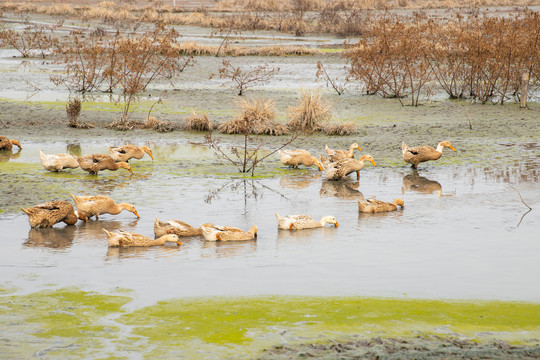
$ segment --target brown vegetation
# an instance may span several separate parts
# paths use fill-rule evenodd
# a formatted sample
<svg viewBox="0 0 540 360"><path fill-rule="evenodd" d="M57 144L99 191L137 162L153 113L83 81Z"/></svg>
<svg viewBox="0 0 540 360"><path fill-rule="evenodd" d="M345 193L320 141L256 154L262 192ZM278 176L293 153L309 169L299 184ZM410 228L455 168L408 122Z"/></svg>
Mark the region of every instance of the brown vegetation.
<svg viewBox="0 0 540 360"><path fill-rule="evenodd" d="M207 114L196 114L193 110L191 115L184 120L184 124L183 129L185 130L200 131L212 131L214 127L214 124L210 122Z"/></svg>
<svg viewBox="0 0 540 360"><path fill-rule="evenodd" d="M258 85L266 83L274 75L280 70L279 67L272 67L267 64L251 66L246 69L242 69L241 67L235 67L227 60L222 60L222 66L219 70L219 73L211 76L211 78L217 75L218 76L223 79L228 79L234 83L234 87L238 90L238 95L242 96L245 89Z"/></svg>
<svg viewBox="0 0 540 360"><path fill-rule="evenodd" d="M299 99L299 103L297 106L289 108L289 120L287 124L288 128L295 131L297 130L305 132L311 132L319 130L327 120L331 118L330 108L330 104L323 100L318 92L307 91L302 91L302 95Z"/></svg>
<svg viewBox="0 0 540 360"><path fill-rule="evenodd" d="M233 134L243 134L247 126L250 134L283 135L288 133L286 126L276 121L275 118L276 111L274 102L271 100L266 100L262 98L252 100L242 99L237 103L240 109L239 115L233 120L220 124L217 130L222 133Z"/></svg>
<svg viewBox="0 0 540 360"><path fill-rule="evenodd" d="M411 17L403 17L386 13L372 20L364 38L352 47L346 55L351 65L350 76L359 81L367 94L379 94L385 97L411 98L411 105L418 105L419 96L429 96L432 90L430 84L435 82L452 98L469 98L484 103L489 101L503 103L511 97L519 98L523 74L529 74L530 86L537 89L540 82L540 14L523 9L511 17L500 18L476 15L465 17L459 15L437 22L419 13Z"/></svg>

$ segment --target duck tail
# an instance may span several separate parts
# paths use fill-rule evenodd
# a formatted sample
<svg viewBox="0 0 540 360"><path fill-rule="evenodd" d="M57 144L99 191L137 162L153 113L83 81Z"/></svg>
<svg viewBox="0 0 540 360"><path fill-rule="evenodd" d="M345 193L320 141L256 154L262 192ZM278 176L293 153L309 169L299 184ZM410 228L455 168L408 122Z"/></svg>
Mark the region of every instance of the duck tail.
<svg viewBox="0 0 540 360"><path fill-rule="evenodd" d="M30 211L29 210L24 208L19 208L28 215L30 215Z"/></svg>
<svg viewBox="0 0 540 360"><path fill-rule="evenodd" d="M408 146L404 143L406 142L402 141L402 153L405 154L408 149Z"/></svg>
<svg viewBox="0 0 540 360"><path fill-rule="evenodd" d="M360 212L367 212L367 208L369 205L369 203L367 201L363 200L358 200L358 208Z"/></svg>

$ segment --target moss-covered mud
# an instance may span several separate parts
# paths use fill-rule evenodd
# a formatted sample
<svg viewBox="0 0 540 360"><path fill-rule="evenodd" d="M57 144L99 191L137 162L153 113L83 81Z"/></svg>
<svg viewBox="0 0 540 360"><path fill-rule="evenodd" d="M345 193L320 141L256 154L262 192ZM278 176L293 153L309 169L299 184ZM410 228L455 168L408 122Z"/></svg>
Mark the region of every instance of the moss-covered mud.
<svg viewBox="0 0 540 360"><path fill-rule="evenodd" d="M515 359L538 358L540 354L540 304L520 302L482 301L453 301L341 297L295 297L283 296L235 298L193 298L162 301L154 305L129 312L122 306L130 302L129 292L119 291L111 295L91 293L73 288L66 288L21 295L5 290L0 297L0 355L5 358L28 358L34 356L49 358L178 358L194 359L199 358L266 358L277 359L302 357L311 355L325 358L365 356L387 355L392 350L407 349L411 351L392 358L407 358L421 350L423 358L437 358L459 348L463 359L472 354L471 358L494 358L502 354ZM470 346L474 351L464 352Z"/></svg>

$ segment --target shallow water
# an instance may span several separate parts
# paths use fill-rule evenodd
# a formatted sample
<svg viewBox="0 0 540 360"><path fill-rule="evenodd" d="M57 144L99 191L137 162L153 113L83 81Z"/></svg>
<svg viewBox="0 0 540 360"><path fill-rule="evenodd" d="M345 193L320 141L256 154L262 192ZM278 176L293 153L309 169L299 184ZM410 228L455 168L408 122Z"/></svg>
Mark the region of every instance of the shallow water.
<svg viewBox="0 0 540 360"><path fill-rule="evenodd" d="M21 193L14 204L1 203L0 226L3 232L1 259L3 288L17 288L19 293L72 286L105 294L119 288L133 289L134 299L128 307L137 308L168 298L216 295L345 295L424 298L490 299L540 301L540 289L534 285L540 274L538 263L540 216L536 208L540 202L538 157L530 157L522 163L480 168L463 165L428 164L415 173L408 167L365 167L359 181L328 182L315 170L292 171L282 167L277 158L267 163L266 168L280 171L283 175L258 179L230 178L235 169L225 167L206 147L190 144L153 144L155 159L132 160L134 176L122 170L91 176L77 168L59 175L45 171L39 162L39 148L48 153L66 152L66 143L27 143L19 156L0 163L3 193L14 191ZM198 237L183 239L184 246L141 249L108 249L104 229L114 231L120 229L152 236L154 217L181 220L196 226L208 222L248 229L254 223L259 229L257 241L234 243L209 243ZM129 202L137 207L141 219L128 212L70 226L58 224L52 229L30 229L26 216L16 208L56 198L70 201L69 192L81 195L105 194L120 202ZM274 212L285 214L307 213L316 219L329 214L337 217L340 227L298 231L278 231ZM357 214L357 199L372 197L389 201L401 196L405 202L405 210L386 214ZM79 148L71 146L70 150L83 153L104 152L103 145L83 142ZM534 210L524 216L527 210L515 188ZM8 182L13 176L18 176L15 185Z"/></svg>

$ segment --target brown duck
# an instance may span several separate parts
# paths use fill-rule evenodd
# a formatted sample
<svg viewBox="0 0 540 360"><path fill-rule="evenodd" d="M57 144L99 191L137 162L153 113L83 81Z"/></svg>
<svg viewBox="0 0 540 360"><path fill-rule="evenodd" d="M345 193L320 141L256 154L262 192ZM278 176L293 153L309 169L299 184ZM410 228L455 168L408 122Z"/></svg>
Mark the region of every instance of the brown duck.
<svg viewBox="0 0 540 360"><path fill-rule="evenodd" d="M177 220L168 220L165 222L161 222L156 216L154 223L154 233L156 238L160 237L166 234L175 234L179 236L195 236L202 235L202 228L196 228L184 222Z"/></svg>
<svg viewBox="0 0 540 360"><path fill-rule="evenodd" d="M163 245L167 242L175 243L178 245L183 245L177 235L173 234L167 234L157 239L152 239L146 236L139 234L131 232L126 232L121 230L118 232L110 232L104 229L103 228L108 238L108 245L111 247L119 246L122 247L141 247L158 246Z"/></svg>
<svg viewBox="0 0 540 360"><path fill-rule="evenodd" d="M375 167L376 165L372 156L370 155L362 155L358 160L349 158L344 158L335 162L331 162L327 165L324 166L324 170L325 176L327 180L340 180L345 178L349 174L355 171L359 179L359 171L363 169L365 161L370 161Z"/></svg>
<svg viewBox="0 0 540 360"><path fill-rule="evenodd" d="M76 196L71 194L77 209L78 216L80 220L86 221L94 215L97 221L100 214L110 214L115 215L119 214L123 209L133 213L138 218L140 217L134 205L126 203L121 203L117 204L114 200L109 197L103 195L91 196Z"/></svg>
<svg viewBox="0 0 540 360"><path fill-rule="evenodd" d="M28 216L29 222L32 228L47 228L52 226L59 222L64 222L69 225L72 225L76 223L78 219L71 204L65 201L51 201L31 207L25 209L21 208Z"/></svg>
<svg viewBox="0 0 540 360"><path fill-rule="evenodd" d="M45 155L40 149L40 159L43 166L46 170L54 172L58 172L66 168L78 168L79 166L77 159L71 155L67 154L55 154Z"/></svg>
<svg viewBox="0 0 540 360"><path fill-rule="evenodd" d="M402 141L402 152L404 161L411 164L414 169L416 169L419 163L429 161L438 160L442 156L443 148L447 147L456 152L456 150L449 141L443 141L438 144L436 149L430 146L422 146L410 148Z"/></svg>
<svg viewBox="0 0 540 360"><path fill-rule="evenodd" d="M359 212L366 213L377 213L394 211L398 209L398 206L404 209L404 201L401 199L396 199L391 203L386 202L374 199L369 199L365 200L358 200L358 208Z"/></svg>
<svg viewBox="0 0 540 360"><path fill-rule="evenodd" d="M22 146L21 146L19 141L15 139L8 140L10 139L6 138L8 137L0 136L0 150L11 150L14 145L22 149Z"/></svg>
<svg viewBox="0 0 540 360"><path fill-rule="evenodd" d="M152 150L147 146L143 146L139 147L135 145L129 144L124 146L116 147L109 147L109 153L112 158L117 162L128 162L131 158L140 159L147 153L150 156L152 160L154 160Z"/></svg>
<svg viewBox="0 0 540 360"><path fill-rule="evenodd" d="M126 162L115 162L111 156L104 154L94 154L90 155L86 155L83 157L77 157L80 167L91 174L98 174L98 172L104 170L108 170L115 171L121 168L127 169L132 175L133 173L131 166Z"/></svg>
<svg viewBox="0 0 540 360"><path fill-rule="evenodd" d="M353 158L354 156L354 150L357 150L362 151L362 150L357 143L354 143L350 145L349 150L336 150L330 149L326 144L325 147L325 151L328 157L328 160L334 162L343 158Z"/></svg>
<svg viewBox="0 0 540 360"><path fill-rule="evenodd" d="M201 227L203 236L205 240L210 241L239 241L254 240L257 236L257 226L254 225L246 232L238 228L233 227L229 226L222 226L210 224L203 224Z"/></svg>
<svg viewBox="0 0 540 360"><path fill-rule="evenodd" d="M280 159L282 164L298 168L299 165L303 165L308 167L314 165L318 167L320 171L322 171L322 167L318 159L310 154L308 151L301 149L296 149L294 150L279 150Z"/></svg>

